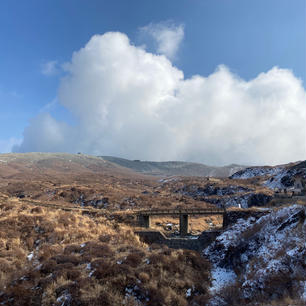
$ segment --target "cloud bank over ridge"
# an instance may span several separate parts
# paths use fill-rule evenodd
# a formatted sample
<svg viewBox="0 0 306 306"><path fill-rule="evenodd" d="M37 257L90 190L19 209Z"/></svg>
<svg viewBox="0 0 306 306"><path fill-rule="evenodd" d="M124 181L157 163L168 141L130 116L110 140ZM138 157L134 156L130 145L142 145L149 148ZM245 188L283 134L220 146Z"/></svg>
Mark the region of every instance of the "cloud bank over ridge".
<svg viewBox="0 0 306 306"><path fill-rule="evenodd" d="M85 47L74 53L70 62L65 65L65 77L61 80L58 93L59 102L74 115L77 123L73 126L57 120L47 113L38 115L25 129L23 143L14 147L14 151L21 152L37 151L60 152L80 152L92 154L119 156L134 159L159 160L179 160L196 161L215 165L228 164L233 162L252 164L277 164L306 158L306 140L306 94L302 84L290 70L275 67L247 82L234 74L225 66L218 66L216 71L208 76L195 75L188 79L184 79L183 72L177 68L163 55L152 54L140 47L133 45L125 34L117 32L109 32L102 35L94 35Z"/></svg>

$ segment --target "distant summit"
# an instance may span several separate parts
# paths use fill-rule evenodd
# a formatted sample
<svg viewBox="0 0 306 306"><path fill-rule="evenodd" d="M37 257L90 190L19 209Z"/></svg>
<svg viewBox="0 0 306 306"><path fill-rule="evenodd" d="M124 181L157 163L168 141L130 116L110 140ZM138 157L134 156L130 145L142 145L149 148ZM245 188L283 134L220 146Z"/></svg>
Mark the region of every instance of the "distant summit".
<svg viewBox="0 0 306 306"><path fill-rule="evenodd" d="M246 166L239 165L233 164L226 166L220 167L208 166L204 164L199 163L187 162L176 161L156 162L151 161L131 160L110 156L100 156L105 160L113 163L120 166L128 168L132 170L143 174L159 176L170 176L177 175L184 176L217 177L226 177L230 176L238 171L242 170L246 168Z"/></svg>

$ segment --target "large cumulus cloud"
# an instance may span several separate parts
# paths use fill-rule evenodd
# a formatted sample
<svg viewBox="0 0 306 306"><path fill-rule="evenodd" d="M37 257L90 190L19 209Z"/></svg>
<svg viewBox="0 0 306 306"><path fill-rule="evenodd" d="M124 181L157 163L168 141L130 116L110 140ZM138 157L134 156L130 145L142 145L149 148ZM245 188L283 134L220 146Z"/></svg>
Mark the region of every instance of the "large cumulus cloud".
<svg viewBox="0 0 306 306"><path fill-rule="evenodd" d="M23 142L14 149L19 152L32 151L65 151L120 156L134 159L163 160L183 160L196 161L212 164L244 163L251 164L275 164L304 159L306 155L305 141L306 137L306 94L301 82L291 71L275 67L251 80L245 81L234 74L225 66L219 66L214 73L208 76L195 75L189 79L184 79L183 72L177 68L163 55L156 55L148 52L141 47L134 46L125 34L110 32L103 35L94 35L84 48L74 53L70 62L65 65L65 76L60 83L58 97L61 104L73 114L77 122L75 126L71 126L64 122L59 122L48 114L42 114L32 120L25 130Z"/></svg>

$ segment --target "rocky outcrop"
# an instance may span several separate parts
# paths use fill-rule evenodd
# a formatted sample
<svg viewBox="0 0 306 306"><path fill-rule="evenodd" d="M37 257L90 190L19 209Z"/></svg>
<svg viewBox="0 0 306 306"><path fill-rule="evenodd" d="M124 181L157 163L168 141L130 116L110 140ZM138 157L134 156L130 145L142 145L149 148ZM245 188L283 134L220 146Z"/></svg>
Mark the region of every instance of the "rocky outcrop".
<svg viewBox="0 0 306 306"><path fill-rule="evenodd" d="M267 166L263 167L249 167L239 171L235 173L228 178L233 179L247 179L255 177L260 176L274 175L280 172L283 168L284 167L272 167Z"/></svg>
<svg viewBox="0 0 306 306"><path fill-rule="evenodd" d="M271 201L273 197L269 195L261 193L257 193L250 195L250 196L248 200L248 207L254 207L252 206L260 207L265 206Z"/></svg>
<svg viewBox="0 0 306 306"><path fill-rule="evenodd" d="M267 205L272 199L270 195L263 193L255 193L253 189L244 186L234 185L227 186L223 187L217 186L213 184L209 184L203 187L193 184L194 185L186 185L178 189L175 189L174 192L183 194L183 195L191 197L196 200L200 201L204 201L215 205L219 207L237 207L246 208L254 206L262 207Z"/></svg>
<svg viewBox="0 0 306 306"><path fill-rule="evenodd" d="M184 194L182 195L190 196L199 200L202 200L207 198L205 197L214 196L222 196L233 195L239 193L243 193L252 191L252 189L242 186L232 185L224 187L217 186L213 184L209 184L204 187L202 187L195 185L187 185L179 189L174 190L174 192Z"/></svg>
<svg viewBox="0 0 306 306"><path fill-rule="evenodd" d="M306 301L306 244L305 240L306 224L305 218L306 208L301 205L293 205L289 207L284 207L260 217L255 215L245 219L240 218L243 213L234 212L230 215L232 220L236 218L237 222L230 226L209 246L202 252L213 263L212 276L216 278L222 273L218 286L213 283L214 296L210 302L209 306L250 305L255 305L255 300L258 304L270 305L272 300L277 301L289 297L299 302L291 305L303 305ZM222 280L227 276L227 282L222 284Z"/></svg>
<svg viewBox="0 0 306 306"><path fill-rule="evenodd" d="M268 209L266 210L257 211L247 210L240 210L228 211L224 214L223 221L223 228L226 228L233 225L237 223L239 219L247 220L248 219L252 217L252 220L255 221L262 217L263 216L270 213L272 211Z"/></svg>

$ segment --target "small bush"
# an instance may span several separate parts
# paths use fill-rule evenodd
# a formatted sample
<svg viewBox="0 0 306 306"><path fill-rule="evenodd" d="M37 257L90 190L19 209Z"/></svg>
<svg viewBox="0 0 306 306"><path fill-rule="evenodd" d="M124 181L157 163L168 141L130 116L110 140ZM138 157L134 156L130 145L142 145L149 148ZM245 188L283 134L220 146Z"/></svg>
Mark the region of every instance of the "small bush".
<svg viewBox="0 0 306 306"><path fill-rule="evenodd" d="M36 208L32 208L30 211L30 213L35 214L41 214L45 211L40 207L34 207Z"/></svg>
<svg viewBox="0 0 306 306"><path fill-rule="evenodd" d="M83 248L79 245L74 244L66 246L64 250L64 254L80 253L80 252L82 249Z"/></svg>
<svg viewBox="0 0 306 306"><path fill-rule="evenodd" d="M67 255L61 254L63 255L58 255L51 258L56 261L57 264L61 264L70 263L74 265L78 265L80 261L78 256L72 255Z"/></svg>
<svg viewBox="0 0 306 306"><path fill-rule="evenodd" d="M143 254L139 253L132 253L128 255L125 261L125 264L129 265L135 268L136 267L141 263L143 258Z"/></svg>

